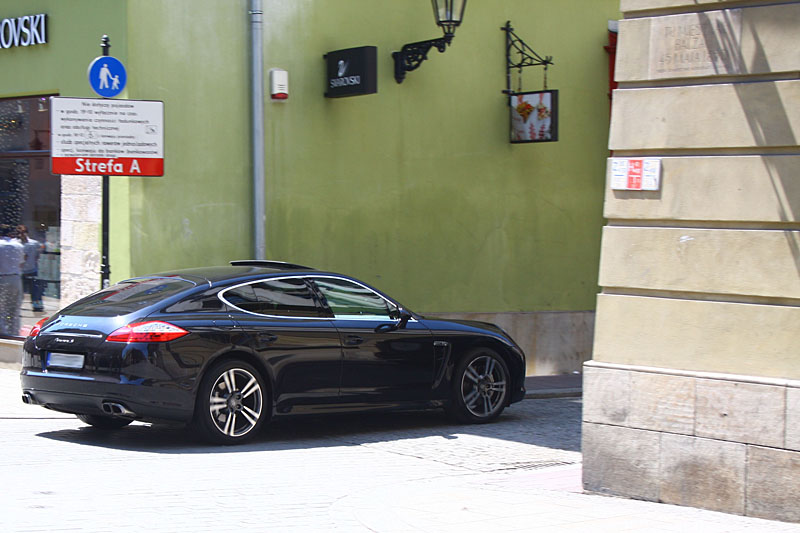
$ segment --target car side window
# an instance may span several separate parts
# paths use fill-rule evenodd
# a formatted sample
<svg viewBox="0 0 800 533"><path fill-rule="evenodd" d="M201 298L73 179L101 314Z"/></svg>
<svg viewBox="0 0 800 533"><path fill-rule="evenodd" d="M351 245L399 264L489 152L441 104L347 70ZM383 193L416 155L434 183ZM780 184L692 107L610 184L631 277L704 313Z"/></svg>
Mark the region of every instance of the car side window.
<svg viewBox="0 0 800 533"><path fill-rule="evenodd" d="M217 297L218 289L211 289L195 295L175 303L163 310L168 313L201 312L218 312L224 310L224 303Z"/></svg>
<svg viewBox="0 0 800 533"><path fill-rule="evenodd" d="M267 280L238 287L225 292L224 297L230 304L243 310L258 314L290 317L317 318L322 316L321 309L315 301L310 287L300 278L285 278L283 279Z"/></svg>
<svg viewBox="0 0 800 533"><path fill-rule="evenodd" d="M325 299L325 301L337 319L370 319L389 320L393 318L392 312L394 308L382 297L370 289L351 281L338 278L313 278L314 284Z"/></svg>
<svg viewBox="0 0 800 533"><path fill-rule="evenodd" d="M242 310L258 313L259 311L259 304L254 292L252 285L244 285L224 292L224 298L232 305Z"/></svg>
<svg viewBox="0 0 800 533"><path fill-rule="evenodd" d="M320 309L314 300L311 288L300 278L286 278L282 279L265 281L253 285L253 289L260 306L260 313L265 314L283 316L310 317L321 317Z"/></svg>

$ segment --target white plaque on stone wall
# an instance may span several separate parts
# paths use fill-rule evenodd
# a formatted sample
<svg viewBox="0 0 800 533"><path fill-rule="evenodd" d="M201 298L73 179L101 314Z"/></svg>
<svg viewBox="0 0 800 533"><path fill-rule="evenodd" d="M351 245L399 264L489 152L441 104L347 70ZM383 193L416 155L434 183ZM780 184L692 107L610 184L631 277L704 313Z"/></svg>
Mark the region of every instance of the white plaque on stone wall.
<svg viewBox="0 0 800 533"><path fill-rule="evenodd" d="M745 69L741 53L742 14L741 9L723 10L658 17L652 19L650 33L649 77L652 79L684 77L743 74Z"/></svg>
<svg viewBox="0 0 800 533"><path fill-rule="evenodd" d="M661 173L661 160L658 158L615 158L611 158L611 175L610 182L612 190L656 191L660 189Z"/></svg>

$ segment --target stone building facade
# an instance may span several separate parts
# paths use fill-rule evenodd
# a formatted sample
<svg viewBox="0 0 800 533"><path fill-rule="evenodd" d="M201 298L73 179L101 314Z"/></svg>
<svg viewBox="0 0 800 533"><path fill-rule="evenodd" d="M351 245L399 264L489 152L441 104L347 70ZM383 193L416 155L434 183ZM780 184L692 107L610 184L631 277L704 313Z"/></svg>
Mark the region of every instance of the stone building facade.
<svg viewBox="0 0 800 533"><path fill-rule="evenodd" d="M661 166L661 186L654 191L606 189L604 213L608 221L603 233L593 360L585 364L583 444L585 489L594 491L774 519L800 521L800 338L800 46L800 3L795 1L622 0L615 90L609 144L615 158L658 158Z"/></svg>
<svg viewBox="0 0 800 533"><path fill-rule="evenodd" d="M100 240L102 211L102 178L98 176L62 176L61 211L61 234L62 238L61 257L61 302L72 302L99 289L98 279L101 267L101 255L97 244Z"/></svg>

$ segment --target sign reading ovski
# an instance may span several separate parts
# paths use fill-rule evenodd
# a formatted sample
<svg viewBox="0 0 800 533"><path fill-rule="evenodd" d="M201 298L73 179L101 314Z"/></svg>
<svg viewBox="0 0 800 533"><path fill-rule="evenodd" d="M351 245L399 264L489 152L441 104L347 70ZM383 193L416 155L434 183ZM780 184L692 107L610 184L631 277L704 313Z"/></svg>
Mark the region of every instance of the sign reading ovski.
<svg viewBox="0 0 800 533"><path fill-rule="evenodd" d="M39 14L35 15L29 15L13 18L5 18L0 21L0 49L6 49L20 46L24 47L47 43L47 33L46 28L47 18L47 14Z"/></svg>
<svg viewBox="0 0 800 533"><path fill-rule="evenodd" d="M51 97L51 170L53 174L84 175L163 176L164 163L163 146L163 101L149 101L70 98Z"/></svg>

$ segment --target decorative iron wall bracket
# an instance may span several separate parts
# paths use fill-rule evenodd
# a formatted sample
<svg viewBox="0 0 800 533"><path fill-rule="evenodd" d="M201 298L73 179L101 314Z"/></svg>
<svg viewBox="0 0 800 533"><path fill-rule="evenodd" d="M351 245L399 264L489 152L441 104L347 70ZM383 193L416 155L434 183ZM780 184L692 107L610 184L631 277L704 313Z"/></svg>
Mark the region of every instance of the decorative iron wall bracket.
<svg viewBox="0 0 800 533"><path fill-rule="evenodd" d="M451 42L454 34L450 33L441 38L406 44L402 47L401 51L392 53L395 66L395 79L397 83L402 83L405 77L406 72L412 71L418 68L427 57L428 52L434 47L441 53L445 52L446 48Z"/></svg>
<svg viewBox="0 0 800 533"><path fill-rule="evenodd" d="M506 32L506 56L507 86L503 93L508 94L512 94L511 79L511 71L516 68L520 73L522 68L534 66L544 66L545 70L545 90L546 88L546 71L548 66L554 64L551 56L542 57L537 53L520 38L515 34L509 20L506 25L500 29ZM512 57L515 53L520 60L515 61Z"/></svg>

